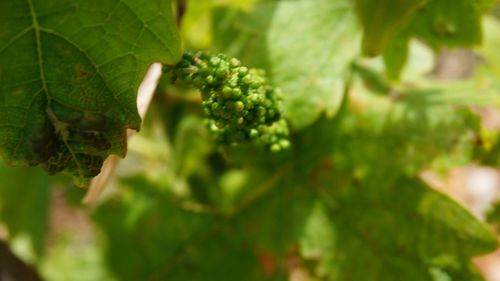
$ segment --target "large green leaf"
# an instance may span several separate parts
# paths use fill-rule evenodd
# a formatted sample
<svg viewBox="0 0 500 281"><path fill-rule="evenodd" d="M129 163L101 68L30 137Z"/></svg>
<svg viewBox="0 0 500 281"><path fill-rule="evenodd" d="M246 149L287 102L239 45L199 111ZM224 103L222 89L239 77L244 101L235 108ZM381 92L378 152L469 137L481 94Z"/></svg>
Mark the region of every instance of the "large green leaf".
<svg viewBox="0 0 500 281"><path fill-rule="evenodd" d="M295 182L307 180L304 184L307 189L317 192L318 201L306 222L301 241L301 248L305 259L316 261L314 272L331 280L483 280L470 263L470 258L494 250L497 246L496 238L486 227L461 206L449 198L429 188L416 178L419 171L437 159L446 158L453 164L457 164L454 154L469 155L461 150L465 143L473 143L475 139L466 137L476 122L467 112L455 114L445 106L428 105L427 113L403 109L408 105L400 105L389 114L372 113L385 107L371 99L367 108L358 101L352 102L358 116L345 116L343 122L322 121L300 133L295 143L300 161L317 164L307 167L300 165L296 173ZM431 133L437 131L441 133L426 140ZM305 168L309 177L304 177L301 173ZM412 131L412 138L404 132ZM304 149L313 146L317 149ZM402 109L405 113L396 113Z"/></svg>
<svg viewBox="0 0 500 281"><path fill-rule="evenodd" d="M222 42L219 46L223 51L228 51L259 67L265 67L269 72L275 85L281 88L283 92L285 115L295 128L303 128L312 123L324 112L333 116L339 108L344 90L346 73L351 62L359 53L359 39L358 28L353 10L349 1L337 1L321 0L315 1L300 0L294 1L264 2L256 6L252 13L239 13L228 10L218 16L223 18L215 23L216 32L228 32L216 38ZM229 35L237 32L236 36Z"/></svg>
<svg viewBox="0 0 500 281"><path fill-rule="evenodd" d="M289 174L289 180L276 182L270 190L244 209L227 218L191 208L158 189L152 182L139 179L127 182L121 200L109 202L98 211L97 220L106 234L109 247L107 255L112 269L120 280L150 279L159 280L285 280L285 264L290 256L296 254L296 246L299 242L303 259L314 261L312 269L315 276L328 277L323 280L396 280L435 281L438 275L456 280L483 280L470 263L470 257L488 252L496 248L496 240L486 227L451 199L428 188L418 181L404 176L388 178L383 182L378 178L365 177L362 181L357 180L338 182L327 164L318 171L311 171L311 178L298 180Z"/></svg>
<svg viewBox="0 0 500 281"><path fill-rule="evenodd" d="M18 165L40 165L50 174L65 171L73 175L81 183L99 173L102 162L109 154L126 155L126 128L139 129L141 121L136 108L136 92L148 65L155 61L174 64L180 56L179 40L171 12L170 1L99 0L85 1L56 0L52 1L25 0L21 1L1 1L0 6L0 24L2 28L0 36L0 154L10 163Z"/></svg>
<svg viewBox="0 0 500 281"><path fill-rule="evenodd" d="M267 35L269 56L272 77L277 85L282 88L284 95L285 114L294 126L301 128L313 123L323 111L334 115L340 106L345 84L345 73L348 66L359 51L357 45L359 38L356 34L357 28L355 17L348 1L336 1L322 0L314 1L302 0L300 1L281 1L276 9Z"/></svg>
<svg viewBox="0 0 500 281"><path fill-rule="evenodd" d="M105 232L108 244L107 255L110 268L120 280L235 280L266 280L260 266L257 254L245 240L246 234L223 217L207 213L199 213L183 205L181 201L168 192L159 191L158 181L150 181L141 177L126 181L122 187L127 195L121 197L119 201L112 200L99 209L95 218Z"/></svg>
<svg viewBox="0 0 500 281"><path fill-rule="evenodd" d="M345 186L341 192L333 192L330 197L326 194L322 197L326 208L326 213L332 222L330 240L315 242L331 246L328 252L322 253L329 263L325 265L331 280L400 280L431 281L436 280L436 274L445 276L450 280L484 280L470 265L470 257L494 250L497 246L495 238L488 229L460 206L445 196L429 189L418 181L407 179L383 182L367 178L362 185L356 184L350 187ZM334 187L325 187L326 191Z"/></svg>

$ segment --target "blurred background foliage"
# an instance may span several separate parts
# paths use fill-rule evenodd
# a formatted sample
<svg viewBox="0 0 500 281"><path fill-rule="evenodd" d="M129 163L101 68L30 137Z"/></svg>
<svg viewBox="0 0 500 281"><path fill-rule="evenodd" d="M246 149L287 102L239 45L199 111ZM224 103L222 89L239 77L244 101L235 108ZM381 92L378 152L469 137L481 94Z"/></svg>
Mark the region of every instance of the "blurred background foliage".
<svg viewBox="0 0 500 281"><path fill-rule="evenodd" d="M88 206L80 203L86 191L75 187L64 177L49 177L39 170L0 166L0 237L8 242L11 251L38 271L44 280L353 280L409 281L484 280L470 259L497 249L497 239L487 225L446 195L434 190L421 176L422 171L431 171L442 177L454 168L474 164L498 168L500 147L499 128L486 124L482 111L500 107L500 19L492 1L432 1L422 9L422 1L408 0L405 7L388 8L386 1L308 0L282 1L232 0L190 0L180 27L185 49L207 49L239 57L246 65L267 69L274 84L283 89L285 114L293 129L291 151L271 155L262 149L249 145L221 151L215 147L203 126L199 94L195 91L173 88L167 76L161 80L141 132L130 139L128 157L119 164L116 175L98 202ZM491 212L488 222L498 222L498 207ZM404 15L398 20L386 20L392 12ZM447 48L458 46L473 47L469 50ZM380 56L373 58L362 57L361 53Z"/></svg>

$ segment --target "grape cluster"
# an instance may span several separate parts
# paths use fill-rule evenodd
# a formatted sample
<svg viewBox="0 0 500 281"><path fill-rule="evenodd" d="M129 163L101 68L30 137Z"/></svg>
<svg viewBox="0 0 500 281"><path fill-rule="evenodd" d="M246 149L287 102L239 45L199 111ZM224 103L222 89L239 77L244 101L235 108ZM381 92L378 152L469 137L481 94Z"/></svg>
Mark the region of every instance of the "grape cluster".
<svg viewBox="0 0 500 281"><path fill-rule="evenodd" d="M290 144L288 137L289 133L286 121L281 118L280 106L281 106L280 92L269 84L265 77L264 71L245 67L235 58L230 59L224 54L212 54L205 52L186 52L180 62L174 66L166 66L164 71L172 72L173 80L198 88L202 96L202 104L208 128L218 144L225 146L232 146L251 141L265 145L272 151L278 151L288 148Z"/></svg>

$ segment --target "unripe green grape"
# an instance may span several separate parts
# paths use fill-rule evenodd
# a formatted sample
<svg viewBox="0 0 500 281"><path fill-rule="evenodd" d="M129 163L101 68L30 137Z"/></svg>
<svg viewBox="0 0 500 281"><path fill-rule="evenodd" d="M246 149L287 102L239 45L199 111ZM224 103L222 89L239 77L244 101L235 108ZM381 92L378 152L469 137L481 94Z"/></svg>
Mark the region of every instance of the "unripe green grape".
<svg viewBox="0 0 500 281"><path fill-rule="evenodd" d="M244 66L242 66L237 69L238 76L242 77L246 75L248 72L248 68Z"/></svg>
<svg viewBox="0 0 500 281"><path fill-rule="evenodd" d="M253 139L257 138L259 136L259 132L258 130L253 128L253 129L250 130L250 137Z"/></svg>
<svg viewBox="0 0 500 281"><path fill-rule="evenodd" d="M209 83L209 85L214 83L215 81L215 79L212 75L208 75L210 76L207 76L205 80L208 85Z"/></svg>
<svg viewBox="0 0 500 281"><path fill-rule="evenodd" d="M222 89L222 94L224 98L231 98L233 95L233 90L232 88L228 86L224 86Z"/></svg>
<svg viewBox="0 0 500 281"><path fill-rule="evenodd" d="M236 101L234 105L235 109L235 110L239 111L243 111L245 107L243 102L241 101Z"/></svg>
<svg viewBox="0 0 500 281"><path fill-rule="evenodd" d="M232 94L233 94L235 98L240 98L242 94L242 93L241 89L237 88L235 88L232 90Z"/></svg>
<svg viewBox="0 0 500 281"><path fill-rule="evenodd" d="M279 152L281 150L281 146L279 144L275 143L271 145L270 150L273 152Z"/></svg>
<svg viewBox="0 0 500 281"><path fill-rule="evenodd" d="M227 76L228 70L226 68L220 67L216 70L216 76L219 78L221 78L225 76L226 74Z"/></svg>
<svg viewBox="0 0 500 281"><path fill-rule="evenodd" d="M246 75L241 79L243 83L248 84L249 84L253 83L252 76L250 75Z"/></svg>
<svg viewBox="0 0 500 281"><path fill-rule="evenodd" d="M235 58L231 58L229 61L229 63L232 68L236 68L236 67L240 66L240 62L239 60Z"/></svg>

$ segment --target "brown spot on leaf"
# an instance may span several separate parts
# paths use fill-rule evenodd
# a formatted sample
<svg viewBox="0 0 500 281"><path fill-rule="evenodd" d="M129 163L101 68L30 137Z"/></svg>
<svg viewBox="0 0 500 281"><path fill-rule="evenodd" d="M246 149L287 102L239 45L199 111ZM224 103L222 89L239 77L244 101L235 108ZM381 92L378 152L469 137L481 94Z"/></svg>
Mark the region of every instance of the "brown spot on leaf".
<svg viewBox="0 0 500 281"><path fill-rule="evenodd" d="M265 277L271 277L274 275L277 265L276 257L269 252L265 250L263 250L258 254L259 260L260 265Z"/></svg>
<svg viewBox="0 0 500 281"><path fill-rule="evenodd" d="M22 96L24 91L23 91L24 89L20 87L20 88L15 89L12 93L12 95L18 97Z"/></svg>
<svg viewBox="0 0 500 281"><path fill-rule="evenodd" d="M75 73L77 78L76 80L80 82L81 81L87 78L89 74L87 70L81 65L80 64L76 64L74 68Z"/></svg>
<svg viewBox="0 0 500 281"><path fill-rule="evenodd" d="M88 73L87 72L82 70L83 71L81 71L78 73L80 78L84 79L85 78L87 77Z"/></svg>

